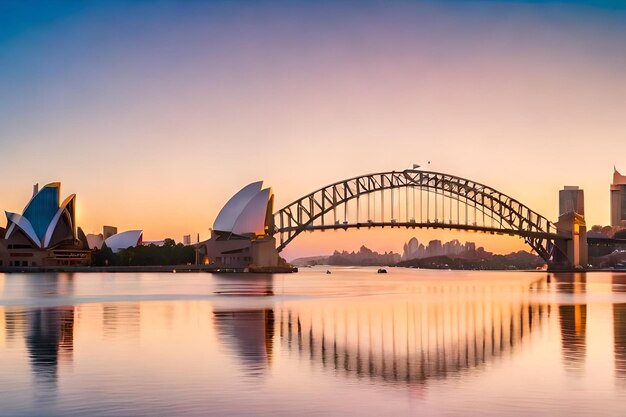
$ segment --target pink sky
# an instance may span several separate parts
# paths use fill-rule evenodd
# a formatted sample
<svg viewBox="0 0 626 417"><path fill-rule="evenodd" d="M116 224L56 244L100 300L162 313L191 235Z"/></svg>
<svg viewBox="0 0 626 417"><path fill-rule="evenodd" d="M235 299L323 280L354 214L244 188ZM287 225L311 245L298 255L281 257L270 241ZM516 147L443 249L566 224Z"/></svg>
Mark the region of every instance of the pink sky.
<svg viewBox="0 0 626 417"><path fill-rule="evenodd" d="M590 7L522 4L457 3L358 7L302 6L274 10L249 5L236 10L225 6L150 7L139 3L119 11L114 7L91 8L0 40L0 116L2 156L0 167L0 209L19 212L27 202L34 182L63 181L63 194L78 193L79 223L86 232L98 232L105 223L122 229L143 228L147 240L199 233L204 240L221 206L241 187L260 178L274 188L277 208L336 180L371 172L402 169L431 160L431 169L477 180L509 194L550 219L557 220L558 190L565 185L580 185L585 191L588 224L609 223L609 185L614 164L626 172L624 108L626 101L626 13ZM335 249L356 250L362 243L377 251L399 250L409 237L472 240L495 252L525 248L520 239L430 231L327 232L299 237L284 254L287 258L331 252Z"/></svg>

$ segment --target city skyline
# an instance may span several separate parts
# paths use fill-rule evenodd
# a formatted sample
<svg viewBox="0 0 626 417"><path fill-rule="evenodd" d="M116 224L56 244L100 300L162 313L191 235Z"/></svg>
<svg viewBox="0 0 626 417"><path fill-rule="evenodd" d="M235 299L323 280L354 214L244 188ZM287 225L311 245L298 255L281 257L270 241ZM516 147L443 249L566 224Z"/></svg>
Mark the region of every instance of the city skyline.
<svg viewBox="0 0 626 417"><path fill-rule="evenodd" d="M277 209L312 191L337 180L371 172L407 168L414 164L488 184L514 197L553 221L558 217L558 190L567 185L579 185L585 192L587 225L610 223L609 187L613 165L624 172L626 163L617 151L625 138L620 105L626 93L626 12L619 2L430 2L381 6L348 2L335 7L295 2L286 8L273 3L243 5L215 2L161 3L116 2L98 3L44 2L36 12L10 2L0 17L0 79L3 162L0 210L20 211L33 183L63 182L65 191L77 194L77 222L87 232L98 232L105 223L125 230L143 228L147 240L200 234L204 240L221 206L244 184L261 179L272 185ZM289 258L363 244L379 251L396 250L413 232L409 230L375 230L355 232L316 233L299 237L284 253ZM525 248L522 239L474 235L468 238L489 249L501 246L503 252ZM423 240L461 238L458 232L423 231Z"/></svg>
<svg viewBox="0 0 626 417"><path fill-rule="evenodd" d="M418 228L417 233L422 241L445 241L452 242L464 239L475 246L475 242L470 242L466 240L471 239L487 249L499 254L505 254L520 250L533 251L517 236L509 236L498 234L471 231L439 229ZM380 230L365 227L361 230L343 231L339 230L331 231L337 238L330 240L335 246L323 251L316 253L308 251L301 254L289 256L288 259L293 259L304 256L319 255L325 255L340 248L344 250L351 250L352 243L360 246L367 242L353 240L356 234L371 240ZM402 242L394 239L409 236L405 240L415 239L415 228L398 227L389 229L385 233L389 239L386 247L390 247L389 251L399 251L402 249L396 249ZM117 229L117 227L104 224L100 226L100 230L85 230L77 221L77 226L90 236L102 235L107 228ZM167 238L172 238L179 242L190 240L184 244L194 243L190 234L179 236L161 236L161 240L146 240L146 242L157 242ZM46 186L52 185L61 191L61 183L55 182ZM37 190L41 184L34 184L33 188ZM396 205L399 216L402 208ZM72 194L72 201L76 202L76 195ZM566 187L564 189L573 188L580 192L577 187ZM323 238L322 233L317 233L318 238ZM207 231L211 232L214 228L210 227ZM199 238L201 233L194 232ZM134 230L143 234L143 230ZM611 227L600 224L596 226ZM293 251L286 250L286 254ZM563 201L559 206L563 207ZM73 210L78 210L75 206ZM590 229L592 224L588 224Z"/></svg>

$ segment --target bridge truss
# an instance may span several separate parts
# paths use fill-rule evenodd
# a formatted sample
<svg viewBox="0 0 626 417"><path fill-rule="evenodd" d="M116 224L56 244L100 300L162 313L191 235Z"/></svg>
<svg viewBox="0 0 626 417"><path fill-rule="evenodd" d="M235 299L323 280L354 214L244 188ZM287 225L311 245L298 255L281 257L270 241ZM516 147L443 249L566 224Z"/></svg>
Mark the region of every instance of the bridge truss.
<svg viewBox="0 0 626 417"><path fill-rule="evenodd" d="M513 198L490 187L468 179L441 173L418 170L405 170L370 174L343 180L319 189L291 203L274 214L274 234L278 236L279 252L301 233L306 231L380 227L435 228L467 230L520 236L540 256L548 262L553 258L554 240L562 237L557 234L555 225L547 219Z"/></svg>

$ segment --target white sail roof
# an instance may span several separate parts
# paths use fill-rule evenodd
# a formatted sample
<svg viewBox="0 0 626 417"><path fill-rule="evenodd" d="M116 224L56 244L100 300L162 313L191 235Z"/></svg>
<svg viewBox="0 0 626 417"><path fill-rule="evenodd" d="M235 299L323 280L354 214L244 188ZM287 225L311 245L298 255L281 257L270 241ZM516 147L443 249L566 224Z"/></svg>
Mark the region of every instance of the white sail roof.
<svg viewBox="0 0 626 417"><path fill-rule="evenodd" d="M66 241L76 240L75 211L75 194L71 195L59 206L60 182L53 182L40 189L35 184L33 195L21 215L7 212L8 225L4 238L8 239L18 228L38 248L45 249ZM60 224L65 227L65 234L60 234L56 238L57 242L53 242L53 236L60 231Z"/></svg>
<svg viewBox="0 0 626 417"><path fill-rule="evenodd" d="M52 220L49 225L44 236L44 247L48 247L53 236L54 232L63 213L71 204L75 202L76 194L71 194L60 206ZM70 213L70 218L73 219L73 213ZM71 223L69 226L73 229L74 226Z"/></svg>
<svg viewBox="0 0 626 417"><path fill-rule="evenodd" d="M265 230L265 226L267 207L271 191L272 190L268 188L260 191L252 198L238 216L231 231L235 234L239 234L240 235L252 233L259 234L264 234Z"/></svg>
<svg viewBox="0 0 626 417"><path fill-rule="evenodd" d="M224 206L219 213L214 223L213 231L231 233L239 235L256 234L260 235L265 233L267 215L272 199L272 193L270 188L262 189L263 181L259 181L247 185L234 195Z"/></svg>
<svg viewBox="0 0 626 417"><path fill-rule="evenodd" d="M259 181L250 184L244 187L232 197L228 201L223 207L216 218L213 227L214 231L227 232L232 232L235 226L237 220L248 204L261 190L263 182Z"/></svg>
<svg viewBox="0 0 626 417"><path fill-rule="evenodd" d="M16 213L5 212L7 218L9 222L9 226L5 234L5 239L8 239L14 231L16 227L23 231L26 236L38 247L40 247L41 243L32 225L29 220L25 217Z"/></svg>
<svg viewBox="0 0 626 417"><path fill-rule="evenodd" d="M109 237L105 241L106 246L112 250L115 253L123 249L137 246L141 241L143 230L131 230L129 231L122 232Z"/></svg>
<svg viewBox="0 0 626 417"><path fill-rule="evenodd" d="M103 236L99 234L88 234L86 237L88 243L89 249L98 249L98 250L102 248L104 241Z"/></svg>

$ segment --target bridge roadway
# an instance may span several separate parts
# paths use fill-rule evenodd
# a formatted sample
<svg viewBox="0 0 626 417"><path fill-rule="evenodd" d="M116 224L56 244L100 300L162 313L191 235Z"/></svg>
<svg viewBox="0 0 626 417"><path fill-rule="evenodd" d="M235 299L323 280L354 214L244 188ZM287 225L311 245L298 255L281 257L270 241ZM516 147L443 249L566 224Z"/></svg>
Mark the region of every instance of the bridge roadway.
<svg viewBox="0 0 626 417"><path fill-rule="evenodd" d="M457 230L472 231L502 235L518 236L542 239L568 239L568 236L561 235L554 233L524 230L515 230L502 228L473 225L458 224L441 222L399 222L395 221L385 222L380 222L368 221L370 222L348 223L342 223L315 225L285 227L276 229L276 233L285 233L302 231L306 232L330 230L372 228L372 227L381 228L387 227L394 228L431 228Z"/></svg>

